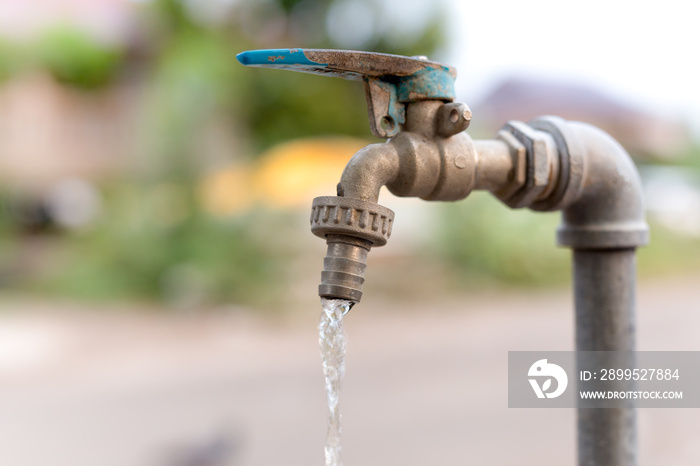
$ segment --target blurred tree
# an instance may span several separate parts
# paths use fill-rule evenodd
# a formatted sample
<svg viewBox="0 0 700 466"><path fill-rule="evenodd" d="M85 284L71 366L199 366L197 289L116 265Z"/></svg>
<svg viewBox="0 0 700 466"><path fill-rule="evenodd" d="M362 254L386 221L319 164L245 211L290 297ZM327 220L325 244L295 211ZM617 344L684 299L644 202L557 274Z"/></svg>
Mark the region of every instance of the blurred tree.
<svg viewBox="0 0 700 466"><path fill-rule="evenodd" d="M40 37L36 45L36 57L41 65L60 83L79 88L90 89L104 86L113 80L118 70L123 58L121 50L98 43L88 33L68 25L60 25L48 29Z"/></svg>
<svg viewBox="0 0 700 466"><path fill-rule="evenodd" d="M17 69L20 62L19 55L19 51L17 45L5 39L0 38L0 83L5 81L13 75Z"/></svg>
<svg viewBox="0 0 700 466"><path fill-rule="evenodd" d="M524 285L560 285L567 282L570 268L569 251L555 247L554 232L559 220L559 214L533 212L525 209L509 210L487 192L476 192L471 194L467 202L441 204L438 208L441 217L437 230L437 240L434 252L452 267L452 277L464 287L465 277L477 287L490 282Z"/></svg>
<svg viewBox="0 0 700 466"><path fill-rule="evenodd" d="M275 143L317 134L333 134L370 136L362 87L341 80L269 70L246 69L235 60L235 53L251 48L298 47L330 48L344 46L330 37L326 19L334 6L347 0L289 0L245 1L233 3L206 1L157 0L150 5L154 28L150 42L155 60L150 70L147 97L148 116L144 136L151 142L143 153L150 161L147 175L138 189L146 193L149 186L166 184L177 186L181 217L164 231L152 223L144 223L140 234L126 241L111 232L113 227L105 225L100 234L101 246L112 257L131 257L128 268L114 269L110 284L124 283L124 289L148 294L158 290L164 277L172 276L171 270L199 270L215 300L260 301L259 285L264 284L267 297L283 286L284 264L291 250L286 238L273 237L263 240L253 225L260 222L245 216L225 224L202 213L197 191L203 165L197 143L199 134L215 119L224 119L234 129L248 134L252 156ZM388 32L378 27L368 38L367 49L404 54L430 54L442 40L437 20L429 17L418 35L396 46ZM380 14L373 2L355 1L356 7L375 16ZM88 261L80 282L93 275L90 271L98 269ZM239 155L243 155L244 141L239 141ZM284 247L275 248L280 241L284 241Z"/></svg>
<svg viewBox="0 0 700 466"><path fill-rule="evenodd" d="M158 67L167 71L161 79L177 79L176 74L199 75L207 84L207 90L198 89L195 100L204 99L201 105L206 105L209 92L216 103L248 128L255 154L279 142L301 137L323 134L338 134L370 137L362 87L339 80L272 70L244 69L234 59L235 53L252 48L350 48L355 47L373 51L406 55L432 55L444 42L443 28L444 12L434 4L428 14L410 21L409 35L400 26L408 8L396 2L374 2L367 0L273 0L236 2L225 8L220 1L186 2L178 0L157 0L153 5L160 24L160 43L164 51ZM396 14L395 8L402 8L403 14ZM177 92L187 91L178 85Z"/></svg>
<svg viewBox="0 0 700 466"><path fill-rule="evenodd" d="M272 0L225 2L217 0L155 0L144 4L145 28L140 40L121 51L102 47L80 32L67 27L52 28L40 39L36 48L40 63L61 83L79 88L96 88L110 83L120 70L135 71L121 74L144 85L139 101L144 111L133 138L139 142L138 159L145 168L137 178L104 186L104 213L91 229L74 233L63 245L61 257L51 263L55 269L41 285L45 289L74 296L96 298L161 297L195 305L219 301L257 303L271 299L286 284L290 255L298 253L289 235L264 235L281 229L274 222L288 223L284 216L250 213L224 221L204 212L198 195L202 172L212 168L202 161L209 156L202 143L212 126L223 123L229 134L239 135L228 158L252 157L278 142L311 135L328 134L370 136L362 87L344 80L241 67L234 55L253 48L355 48L408 55L433 53L442 42L441 11L436 8L418 16L409 33L400 26L408 8L393 0L376 3L369 0ZM390 11L392 2L403 14Z"/></svg>

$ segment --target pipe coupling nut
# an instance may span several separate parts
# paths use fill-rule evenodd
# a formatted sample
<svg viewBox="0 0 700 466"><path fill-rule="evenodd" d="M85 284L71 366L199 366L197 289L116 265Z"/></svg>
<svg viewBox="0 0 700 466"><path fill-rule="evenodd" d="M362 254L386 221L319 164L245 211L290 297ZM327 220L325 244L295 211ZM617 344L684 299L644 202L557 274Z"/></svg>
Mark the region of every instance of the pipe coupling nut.
<svg viewBox="0 0 700 466"><path fill-rule="evenodd" d="M394 218L394 211L377 204L359 199L331 196L324 196L313 199L310 222L312 234L325 239L329 235L343 235L357 237L371 242L373 247L385 245L391 234Z"/></svg>
<svg viewBox="0 0 700 466"><path fill-rule="evenodd" d="M518 121L510 121L502 128L501 132L510 133L517 142L525 148L525 181L521 188L507 198L502 198L503 202L513 208L529 207L539 203L551 195L559 180L560 170L560 162L555 141L549 133L538 130ZM517 160L516 171L521 164L522 160ZM505 140L509 142L510 137Z"/></svg>

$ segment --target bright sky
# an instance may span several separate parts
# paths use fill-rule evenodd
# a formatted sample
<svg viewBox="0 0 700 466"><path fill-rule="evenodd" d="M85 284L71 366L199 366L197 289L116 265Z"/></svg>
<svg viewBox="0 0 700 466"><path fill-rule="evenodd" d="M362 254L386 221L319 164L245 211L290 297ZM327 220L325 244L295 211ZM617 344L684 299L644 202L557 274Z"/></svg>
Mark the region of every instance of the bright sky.
<svg viewBox="0 0 700 466"><path fill-rule="evenodd" d="M468 103L479 98L502 78L515 73L567 78L592 85L645 109L692 122L694 133L700 135L700 18L698 4L684 0L666 0L662 2L615 0L566 1L562 0L499 1L487 0L448 0L457 13L452 16L451 30L454 41L447 58L448 63L457 67L459 74L457 85L458 97Z"/></svg>

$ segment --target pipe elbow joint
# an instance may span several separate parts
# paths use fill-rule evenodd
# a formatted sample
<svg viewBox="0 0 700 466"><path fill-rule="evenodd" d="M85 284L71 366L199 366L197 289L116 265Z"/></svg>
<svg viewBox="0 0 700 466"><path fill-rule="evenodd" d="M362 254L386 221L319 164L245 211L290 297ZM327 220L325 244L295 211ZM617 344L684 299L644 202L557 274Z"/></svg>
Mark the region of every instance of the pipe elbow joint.
<svg viewBox="0 0 700 466"><path fill-rule="evenodd" d="M549 132L556 141L561 160L566 160L565 165L569 174L564 196L559 207L563 210L562 221L557 233L558 244L576 249L606 249L633 248L647 244L649 239L648 227L646 222L642 188L637 169L630 157L620 144L605 132L589 124L578 122L566 122L558 118L546 117L529 123L535 128Z"/></svg>

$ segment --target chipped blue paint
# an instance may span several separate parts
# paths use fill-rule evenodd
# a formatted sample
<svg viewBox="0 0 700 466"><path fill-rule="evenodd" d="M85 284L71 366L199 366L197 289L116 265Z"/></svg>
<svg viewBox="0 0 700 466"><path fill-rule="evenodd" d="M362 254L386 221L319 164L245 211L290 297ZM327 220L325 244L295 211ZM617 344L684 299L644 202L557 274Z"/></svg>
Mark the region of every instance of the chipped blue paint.
<svg viewBox="0 0 700 466"><path fill-rule="evenodd" d="M408 102L431 99L446 100L452 101L455 96L455 78L451 76L447 67L428 67L409 76L399 78L396 84L398 101L403 102Z"/></svg>
<svg viewBox="0 0 700 466"><path fill-rule="evenodd" d="M400 130L399 125L403 125L406 121L405 114L406 116L405 105L399 102L398 95L397 86L394 84L381 79L364 77L364 81L369 84L377 86L385 91L390 95L389 100L388 107L386 110L386 116L390 117L393 120L394 126L393 130L386 130L386 137L394 137Z"/></svg>
<svg viewBox="0 0 700 466"><path fill-rule="evenodd" d="M437 99L442 100L453 100L455 96L454 84L455 78L448 67L442 66L428 66L409 76L388 75L375 78L382 82L394 87L398 102L409 102L419 100ZM238 54L237 58L242 65L250 66L280 68L295 71L308 72L318 74L328 74L348 79L359 79L363 78L357 71L337 69L325 63L320 63L310 60L303 49L267 49L247 51Z"/></svg>
<svg viewBox="0 0 700 466"><path fill-rule="evenodd" d="M390 136L391 137L398 133L399 125L403 125L405 122L405 113L406 113L404 105L399 104L398 91L396 86L391 86L389 85L385 87L392 89L390 91L390 96L389 109L388 114L394 121L396 125L395 130Z"/></svg>
<svg viewBox="0 0 700 466"><path fill-rule="evenodd" d="M305 71L309 68L327 67L327 64L318 63L310 60L306 57L303 50L299 49L267 49L265 50L255 50L239 53L236 57L241 64L248 66L257 66L283 68L291 70Z"/></svg>

